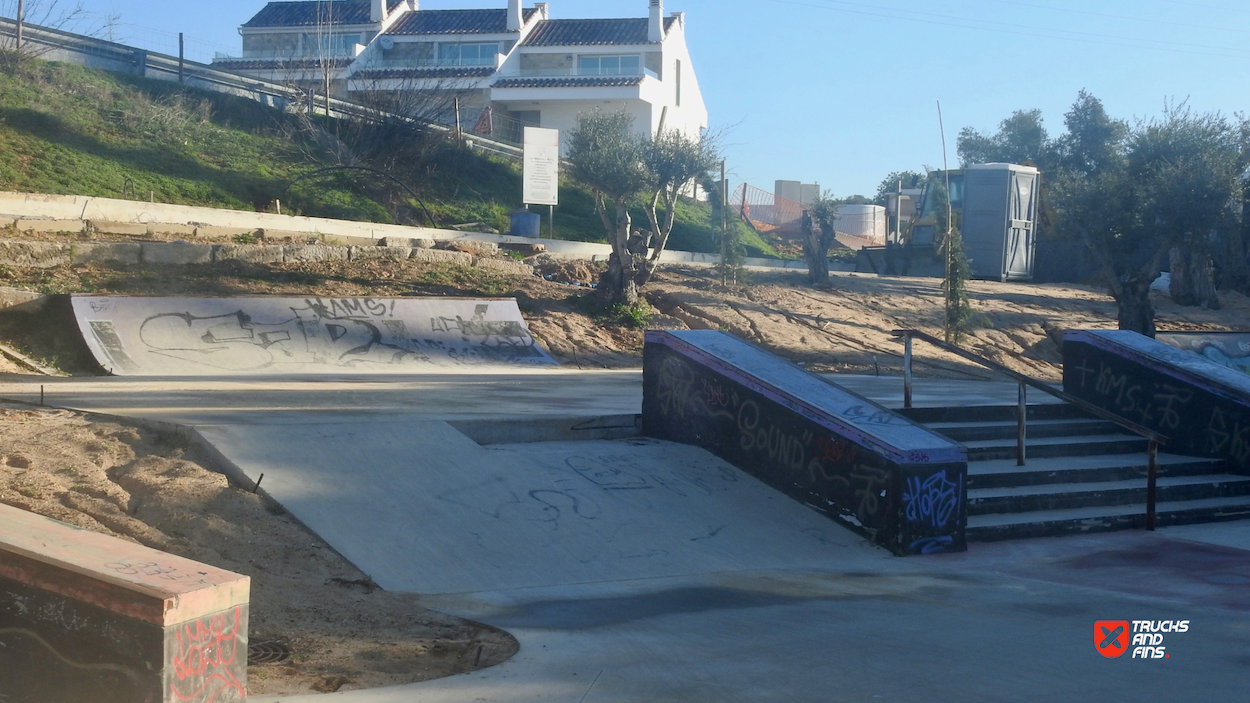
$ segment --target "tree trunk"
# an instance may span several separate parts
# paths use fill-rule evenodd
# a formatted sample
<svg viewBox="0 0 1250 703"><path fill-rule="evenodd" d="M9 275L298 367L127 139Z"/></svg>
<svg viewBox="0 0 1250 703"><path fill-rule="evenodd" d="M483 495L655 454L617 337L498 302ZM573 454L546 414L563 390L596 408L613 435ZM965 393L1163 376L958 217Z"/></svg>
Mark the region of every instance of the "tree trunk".
<svg viewBox="0 0 1250 703"><path fill-rule="evenodd" d="M1227 227L1221 237L1224 247L1221 265L1220 290L1234 290L1244 294L1250 294L1250 264L1246 245L1250 227L1250 200L1245 199L1243 195L1242 214L1242 221Z"/></svg>
<svg viewBox="0 0 1250 703"><path fill-rule="evenodd" d="M802 216L802 237L804 257L807 264L810 284L815 288L829 288L828 246L828 239L822 230L814 226L811 215L805 210Z"/></svg>
<svg viewBox="0 0 1250 703"><path fill-rule="evenodd" d="M1134 331L1151 338L1155 337L1156 331L1154 319L1155 313L1149 295L1153 277L1134 277L1122 281L1112 287L1112 293L1118 305L1118 326L1120 330Z"/></svg>
<svg viewBox="0 0 1250 703"><path fill-rule="evenodd" d="M1172 247L1170 252L1171 276L1169 292L1174 302L1184 306L1201 306L1214 310L1220 309L1220 305L1214 283L1213 264L1209 255L1205 250L1198 250L1190 246Z"/></svg>
<svg viewBox="0 0 1250 703"><path fill-rule="evenodd" d="M631 221L626 200L622 198L616 198L616 215L612 240L612 253L609 259L607 269L601 274L598 286L598 296L604 305L622 305L633 308L639 301L637 281L638 267L634 256L628 249ZM606 210L604 214L606 220Z"/></svg>

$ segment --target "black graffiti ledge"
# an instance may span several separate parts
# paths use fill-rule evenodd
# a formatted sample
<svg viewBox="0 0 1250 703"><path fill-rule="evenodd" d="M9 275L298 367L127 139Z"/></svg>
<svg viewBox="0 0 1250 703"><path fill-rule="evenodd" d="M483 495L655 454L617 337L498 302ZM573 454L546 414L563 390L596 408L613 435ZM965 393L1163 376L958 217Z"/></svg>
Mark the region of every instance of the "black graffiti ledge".
<svg viewBox="0 0 1250 703"><path fill-rule="evenodd" d="M699 446L899 555L965 550L967 462L964 448L880 405L829 382L755 346L718 331L648 331L644 353L643 433L649 436Z"/></svg>

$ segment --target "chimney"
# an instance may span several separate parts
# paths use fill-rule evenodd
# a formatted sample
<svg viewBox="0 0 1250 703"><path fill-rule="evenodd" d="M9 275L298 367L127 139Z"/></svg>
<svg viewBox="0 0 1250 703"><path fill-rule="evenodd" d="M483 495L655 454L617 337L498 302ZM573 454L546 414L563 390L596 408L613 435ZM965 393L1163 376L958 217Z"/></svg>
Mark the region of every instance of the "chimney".
<svg viewBox="0 0 1250 703"><path fill-rule="evenodd" d="M534 6L542 20L546 20L550 19L549 4L548 2L535 2Z"/></svg>
<svg viewBox="0 0 1250 703"><path fill-rule="evenodd" d="M664 26L664 13L663 0L650 0L650 16L648 37L648 41L653 42L661 42L665 39Z"/></svg>
<svg viewBox="0 0 1250 703"><path fill-rule="evenodd" d="M523 23L523 16L521 4L521 0L509 0L507 14L507 30L511 32L520 31Z"/></svg>
<svg viewBox="0 0 1250 703"><path fill-rule="evenodd" d="M371 0L371 13L370 18L372 23L379 23L383 22L387 19L388 11L388 6L389 0Z"/></svg>

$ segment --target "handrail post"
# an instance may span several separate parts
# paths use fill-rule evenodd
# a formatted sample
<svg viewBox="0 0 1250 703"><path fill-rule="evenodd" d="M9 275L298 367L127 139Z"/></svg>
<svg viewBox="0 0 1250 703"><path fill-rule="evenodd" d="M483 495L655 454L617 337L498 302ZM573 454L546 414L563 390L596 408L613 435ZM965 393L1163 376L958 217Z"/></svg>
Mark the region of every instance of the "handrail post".
<svg viewBox="0 0 1250 703"><path fill-rule="evenodd" d="M1024 466L1026 463L1026 444L1027 422L1027 386L1023 383L1018 383L1018 390L1017 423L1017 466Z"/></svg>
<svg viewBox="0 0 1250 703"><path fill-rule="evenodd" d="M904 332L904 343L905 347L904 354L904 408L912 408L912 364L913 338L909 332Z"/></svg>
<svg viewBox="0 0 1250 703"><path fill-rule="evenodd" d="M1146 527L1147 531L1154 531L1156 526L1156 496L1158 463L1157 459L1158 451L1158 440L1150 439L1148 443L1148 466Z"/></svg>

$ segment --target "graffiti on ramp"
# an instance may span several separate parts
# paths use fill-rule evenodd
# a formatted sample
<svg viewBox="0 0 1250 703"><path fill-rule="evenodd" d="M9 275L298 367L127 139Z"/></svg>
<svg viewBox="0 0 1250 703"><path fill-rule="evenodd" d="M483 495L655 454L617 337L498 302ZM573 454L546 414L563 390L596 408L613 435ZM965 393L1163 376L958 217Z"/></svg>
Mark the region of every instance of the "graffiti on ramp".
<svg viewBox="0 0 1250 703"><path fill-rule="evenodd" d="M79 328L97 360L104 367L122 375L204 375L250 373L406 373L471 367L552 365L556 363L531 336L514 299L250 298L148 298L75 296L72 303Z"/></svg>

